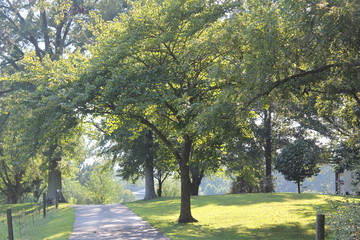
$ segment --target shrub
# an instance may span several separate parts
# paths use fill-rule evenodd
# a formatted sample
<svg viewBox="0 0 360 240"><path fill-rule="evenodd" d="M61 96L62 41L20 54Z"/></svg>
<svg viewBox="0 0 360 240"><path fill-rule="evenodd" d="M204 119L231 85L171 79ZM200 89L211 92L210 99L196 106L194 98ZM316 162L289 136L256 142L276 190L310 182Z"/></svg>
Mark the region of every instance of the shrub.
<svg viewBox="0 0 360 240"><path fill-rule="evenodd" d="M166 179L163 185L162 193L162 197L177 197L181 195L180 193L181 191L180 184L179 180L171 178L167 178L169 179Z"/></svg>
<svg viewBox="0 0 360 240"><path fill-rule="evenodd" d="M349 201L347 198L346 201L342 202L338 201L329 201L331 206L332 210L331 214L329 214L328 219L328 223L330 227L330 239L339 240L360 240L360 207L359 203Z"/></svg>

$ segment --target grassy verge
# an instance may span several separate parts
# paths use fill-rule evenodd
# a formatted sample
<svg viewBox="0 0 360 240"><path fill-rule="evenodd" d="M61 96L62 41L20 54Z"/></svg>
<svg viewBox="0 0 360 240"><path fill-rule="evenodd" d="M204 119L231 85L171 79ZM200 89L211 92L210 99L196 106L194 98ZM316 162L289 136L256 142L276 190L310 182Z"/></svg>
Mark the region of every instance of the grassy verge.
<svg viewBox="0 0 360 240"><path fill-rule="evenodd" d="M178 216L180 203L178 199L157 199L150 201L140 201L127 204L131 209L159 230L172 239L190 239L194 240L199 239L215 240L222 239L264 239L268 240L311 239L315 238L316 208L327 209L326 196L322 195L310 194L276 193L278 194L249 194L214 196L201 196L192 198L192 214L200 222L191 224L177 224L176 220Z"/></svg>
<svg viewBox="0 0 360 240"><path fill-rule="evenodd" d="M7 231L6 209L11 207L13 214L14 239L31 240L41 240L39 239L53 240L68 239L71 233L74 220L74 208L71 208L64 204L60 204L58 209L51 207L47 209L47 214L46 218L43 218L43 214L39 208L35 205L30 203L24 204L0 205L0 240L7 239L8 234Z"/></svg>

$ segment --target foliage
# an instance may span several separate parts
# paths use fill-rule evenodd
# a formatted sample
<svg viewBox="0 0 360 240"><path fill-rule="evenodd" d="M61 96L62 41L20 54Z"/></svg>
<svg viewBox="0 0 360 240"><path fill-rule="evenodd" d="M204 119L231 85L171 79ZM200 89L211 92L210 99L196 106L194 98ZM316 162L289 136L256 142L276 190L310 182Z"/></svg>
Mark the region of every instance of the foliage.
<svg viewBox="0 0 360 240"><path fill-rule="evenodd" d="M123 191L122 187L114 181L114 174L108 171L104 171L100 168L96 168L90 173L89 180L85 183L85 187L88 193L88 197L90 202L96 204L102 204L117 203L122 202L121 195L121 191Z"/></svg>
<svg viewBox="0 0 360 240"><path fill-rule="evenodd" d="M330 225L330 231L331 233L329 239L340 240L354 240L360 238L360 206L358 201L354 201L349 199L345 199L345 201L328 200L331 208L331 212L327 217L327 224Z"/></svg>
<svg viewBox="0 0 360 240"><path fill-rule="evenodd" d="M134 2L133 6L127 14L123 14L115 21L105 25L98 36L96 44L91 50L91 63L79 82L79 91L83 93L91 92L80 104L91 107L89 110L96 114L106 113L113 119L120 121L130 119L153 131L176 160L179 166L181 173L183 203L179 220L181 222L196 221L192 217L190 211L190 192L189 165L192 150L208 136L213 136L213 129L204 127L207 120L204 116L214 103L220 89L227 81L209 75L211 68L223 57L216 53L216 43L221 40L220 36L212 33L221 31L221 19L233 6L232 1L217 2L211 1L176 1L170 0L158 2L154 1Z"/></svg>
<svg viewBox="0 0 360 240"><path fill-rule="evenodd" d="M236 36L228 42L237 46L242 49L233 53L232 60L237 63L239 71L231 71L237 76L239 84L235 85L236 98L241 109L250 109L255 104L268 104L270 99L276 101L287 108L292 105L297 107L292 115L304 118L300 122L308 129L313 129L336 139L343 139L354 145L357 141L359 130L359 71L359 35L354 33L344 38L344 33L348 31L358 34L359 30L352 23L359 23L359 1L312 1L248 1L238 12L233 15L228 29Z"/></svg>
<svg viewBox="0 0 360 240"><path fill-rule="evenodd" d="M178 197L181 195L179 179L173 178L168 178L164 181L162 191L162 197Z"/></svg>
<svg viewBox="0 0 360 240"><path fill-rule="evenodd" d="M86 171L82 171L78 177L78 179L67 178L64 182L64 188L63 192L66 198L71 202L77 204L104 204L119 203L131 201L135 200L134 196L129 190L124 190L121 184L116 181L115 177L115 173L110 169L105 168L100 165L96 165L94 166L88 167Z"/></svg>
<svg viewBox="0 0 360 240"><path fill-rule="evenodd" d="M320 150L313 141L309 140L301 139L297 139L291 144L286 146L277 157L276 162L275 168L279 171L284 175L286 180L291 181L295 181L298 185L298 191L300 194L300 184L305 178L310 177L320 172L320 170L317 166L318 161L320 154Z"/></svg>
<svg viewBox="0 0 360 240"><path fill-rule="evenodd" d="M0 5L1 9L0 14L1 37L0 52L0 63L2 75L0 81L0 96L1 100L0 113L0 121L3 127L8 116L23 121L21 128L26 134L27 139L21 134L18 138L22 145L32 149L34 156L37 151L38 160L42 160L41 170L44 174L46 165L49 171L48 193L50 199L54 197L56 189L61 189L61 171L68 171L68 167L74 163L73 159L68 162L69 151L54 151L50 149L69 148L64 142L69 141L68 131L78 124L74 110L69 105L69 99L63 99L65 89L69 89L76 75L75 73L79 66L79 62L73 61L77 50L84 50L85 43L90 41L91 37L85 26L89 24L90 13L95 9L109 20L115 17L124 5L123 1L116 1L116 8L108 9L101 3L92 0L80 1L67 0L53 1L36 0L29 2L17 1L2 1ZM42 173L41 179L36 179L37 182L45 181ZM13 159L13 163L23 161L20 159ZM27 172L24 168L17 172ZM40 186L31 186L31 188L38 188L37 192ZM0 133L0 140L3 132L1 128ZM63 152L67 156L60 156ZM38 162L34 169L38 169ZM115 3L111 0L106 3ZM11 169L10 165L5 169ZM51 156L54 152L55 156ZM32 163L24 163L28 165Z"/></svg>
<svg viewBox="0 0 360 240"><path fill-rule="evenodd" d="M142 130L151 130L157 136L159 169L180 172L182 202L180 222L191 222L189 187L205 175L224 167L232 173L240 173L241 181L249 183L254 189L260 189L262 181L264 141L271 139L256 123L270 108L275 107L273 150L284 148L278 159L298 160L306 164L299 168L289 167L302 176L295 180L298 184L316 168L312 160L317 157L314 149L308 151L300 138L285 148L285 143L293 137L298 138L290 128L297 122L305 133L315 131L329 137L334 143L333 160L342 168L358 169L360 116L359 77L359 46L360 1L280 0L216 1L144 0L140 1L90 0L31 1L9 0L0 3L0 72L0 155L3 165L2 177L11 172L24 173L19 182L32 185L32 176L26 172L30 165L37 169L47 159L50 172L76 165L60 149L67 148L76 137L73 131L81 119L93 115L105 123L108 136L120 130L125 136L118 138L130 145ZM128 160L130 172L141 172L138 162ZM267 170L270 165L271 151L267 151ZM301 174L299 169L303 170L307 164L309 168ZM122 125L130 130L124 134ZM43 178L41 173L36 173L36 178ZM17 154L16 158L11 158L11 152ZM94 46L85 46L90 41ZM94 176L93 181L101 181Z"/></svg>
<svg viewBox="0 0 360 240"><path fill-rule="evenodd" d="M231 178L219 174L217 175L213 175L209 177L205 177L202 182L201 185L201 195L208 195L221 194L225 194L230 192L230 186L232 181Z"/></svg>
<svg viewBox="0 0 360 240"><path fill-rule="evenodd" d="M360 168L360 164L358 160L360 159L360 143L358 144L349 144L348 142L344 141L343 142L339 142L331 148L331 162L335 163L338 171L348 170L353 171L356 173ZM356 180L355 178L353 183L360 182L360 178L358 176Z"/></svg>
<svg viewBox="0 0 360 240"><path fill-rule="evenodd" d="M207 183L205 186L203 193L205 195L217 195L221 194L228 193L229 189L224 187L217 187L217 186L210 183Z"/></svg>
<svg viewBox="0 0 360 240"><path fill-rule="evenodd" d="M235 138L231 139L226 145L226 152L223 156L223 162L226 167L227 173L234 179L230 192L233 193L242 193L261 192L263 188L264 173L264 155L261 141L255 132L252 137L242 138ZM257 131L252 125L253 132Z"/></svg>
<svg viewBox="0 0 360 240"><path fill-rule="evenodd" d="M0 135L0 191L6 195L8 203L17 203L24 195L32 190L32 184L36 179L41 177L41 173L38 169L41 162L36 152L35 145L32 141L31 135L23 128L23 124L30 123L27 115L20 119L21 114L18 112L20 114L13 114L9 116L3 126L4 128ZM34 169L30 174L29 169Z"/></svg>

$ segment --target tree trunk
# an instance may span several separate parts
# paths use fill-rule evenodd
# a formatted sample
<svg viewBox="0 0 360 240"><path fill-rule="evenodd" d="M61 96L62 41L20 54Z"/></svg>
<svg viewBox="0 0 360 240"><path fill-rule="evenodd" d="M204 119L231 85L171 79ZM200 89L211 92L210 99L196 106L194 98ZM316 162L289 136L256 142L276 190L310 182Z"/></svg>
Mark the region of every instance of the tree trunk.
<svg viewBox="0 0 360 240"><path fill-rule="evenodd" d="M60 202L66 202L62 192L62 176L61 172L57 167L58 163L55 159L54 161L50 163L49 173L48 178L48 184L47 201L50 203L54 204L56 200L57 197L59 203Z"/></svg>
<svg viewBox="0 0 360 240"><path fill-rule="evenodd" d="M160 180L158 180L158 183L157 196L160 197L162 196L162 186L163 182Z"/></svg>
<svg viewBox="0 0 360 240"><path fill-rule="evenodd" d="M191 173L191 180L192 178L191 185L191 195L194 196L198 196L199 192L199 188L203 177L204 177L204 171L199 169L197 166L196 168L192 168Z"/></svg>
<svg viewBox="0 0 360 240"><path fill-rule="evenodd" d="M148 200L153 199L156 197L155 190L154 181L153 166L150 166L146 164L145 169L145 193L144 200Z"/></svg>
<svg viewBox="0 0 360 240"><path fill-rule="evenodd" d="M157 173L155 178L157 179L158 185L157 192L157 196L160 197L162 196L162 190L164 181L166 180L169 175L169 172L168 172L164 174L163 174L161 169L157 169Z"/></svg>
<svg viewBox="0 0 360 240"><path fill-rule="evenodd" d="M62 192L62 175L60 169L58 168L58 164L61 160L61 150L57 150L58 146L54 145L52 145L48 155L49 163L48 185L47 200L50 204L55 204L56 199L58 199L58 202L66 202Z"/></svg>
<svg viewBox="0 0 360 240"><path fill-rule="evenodd" d="M297 182L298 191L299 195L301 192L301 185L300 181Z"/></svg>
<svg viewBox="0 0 360 240"><path fill-rule="evenodd" d="M272 137L271 133L272 133L271 119L271 115L272 111L271 112L271 106L270 109L264 111L264 119L265 139L265 189L264 189L266 193L269 193L274 191L272 177Z"/></svg>
<svg viewBox="0 0 360 240"><path fill-rule="evenodd" d="M189 162L191 149L192 145L192 141L189 136L185 136L185 140L183 153L181 161L179 162L181 175L181 202L180 215L178 221L180 223L184 223L197 222L197 220L196 219L192 217L191 210L191 202L190 198L191 192L190 171L189 165L188 164Z"/></svg>
<svg viewBox="0 0 360 240"><path fill-rule="evenodd" d="M151 131L148 131L144 134L146 134L146 138L147 156L145 160L145 193L144 200L148 200L153 199L156 197L155 191L154 178L154 151L153 136Z"/></svg>
<svg viewBox="0 0 360 240"><path fill-rule="evenodd" d="M164 143L172 152L177 160L180 168L181 184L181 200L180 215L177 222L182 223L197 222L197 220L192 217L191 212L190 194L191 192L190 171L188 163L189 163L190 156L192 145L192 139L187 135L184 136L184 144L183 153L181 156L178 151L167 138L159 129L146 119L140 117L140 122L146 125L152 129Z"/></svg>
<svg viewBox="0 0 360 240"><path fill-rule="evenodd" d="M18 198L15 194L11 193L8 193L7 196L7 204L16 204L18 202Z"/></svg>

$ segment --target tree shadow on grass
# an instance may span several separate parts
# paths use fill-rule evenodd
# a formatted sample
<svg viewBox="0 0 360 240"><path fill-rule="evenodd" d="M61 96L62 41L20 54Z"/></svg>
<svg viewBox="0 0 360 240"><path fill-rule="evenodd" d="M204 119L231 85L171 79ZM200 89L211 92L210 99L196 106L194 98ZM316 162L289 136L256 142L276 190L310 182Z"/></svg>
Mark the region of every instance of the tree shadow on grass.
<svg viewBox="0 0 360 240"><path fill-rule="evenodd" d="M321 204L294 204L295 207L296 205L296 209L292 210L288 210L291 212L296 214L297 215L302 217L303 218L314 217L314 222L317 214L318 213L325 213L330 211L329 204L327 203L323 203Z"/></svg>
<svg viewBox="0 0 360 240"><path fill-rule="evenodd" d="M176 226L178 234L171 234L171 229L162 229L166 234L169 238L173 239L190 240L217 240L221 239L228 240L274 240L306 240L315 238L315 232L311 232L311 226L302 226L297 223L286 223L288 224L263 226L260 228L252 229L244 228L240 226L236 226L229 228L211 229L204 225L195 224L191 225L180 225ZM174 226L170 227L174 229Z"/></svg>
<svg viewBox="0 0 360 240"><path fill-rule="evenodd" d="M299 200L303 200L320 199L322 196L315 194L305 194L283 193L278 193L274 194L268 193L256 193L252 194L233 194L218 196L220 195L214 196L200 196L192 199L192 206L197 207L202 207L208 205L215 205L224 206L239 205L243 206L264 203L272 203L277 202L279 203L289 201Z"/></svg>
<svg viewBox="0 0 360 240"><path fill-rule="evenodd" d="M278 193L274 194L268 193L257 193L253 194L234 194L224 195L204 196L200 196L192 197L191 202L192 208L211 206L246 206L259 204L264 203L279 203L289 201L300 200L304 200L319 199L323 196L314 194L306 194L284 193ZM137 213L137 209L143 213L140 215L168 215L175 214L179 213L180 199L178 198L158 198L158 199L143 201L139 201L132 203L127 204Z"/></svg>
<svg viewBox="0 0 360 240"><path fill-rule="evenodd" d="M301 240L315 239L315 231L310 231L314 229L314 225L310 224L306 226L301 225L298 223L288 223L286 224L272 225L266 226L256 229L247 230L252 237L243 239L249 239L284 240L296 239Z"/></svg>

